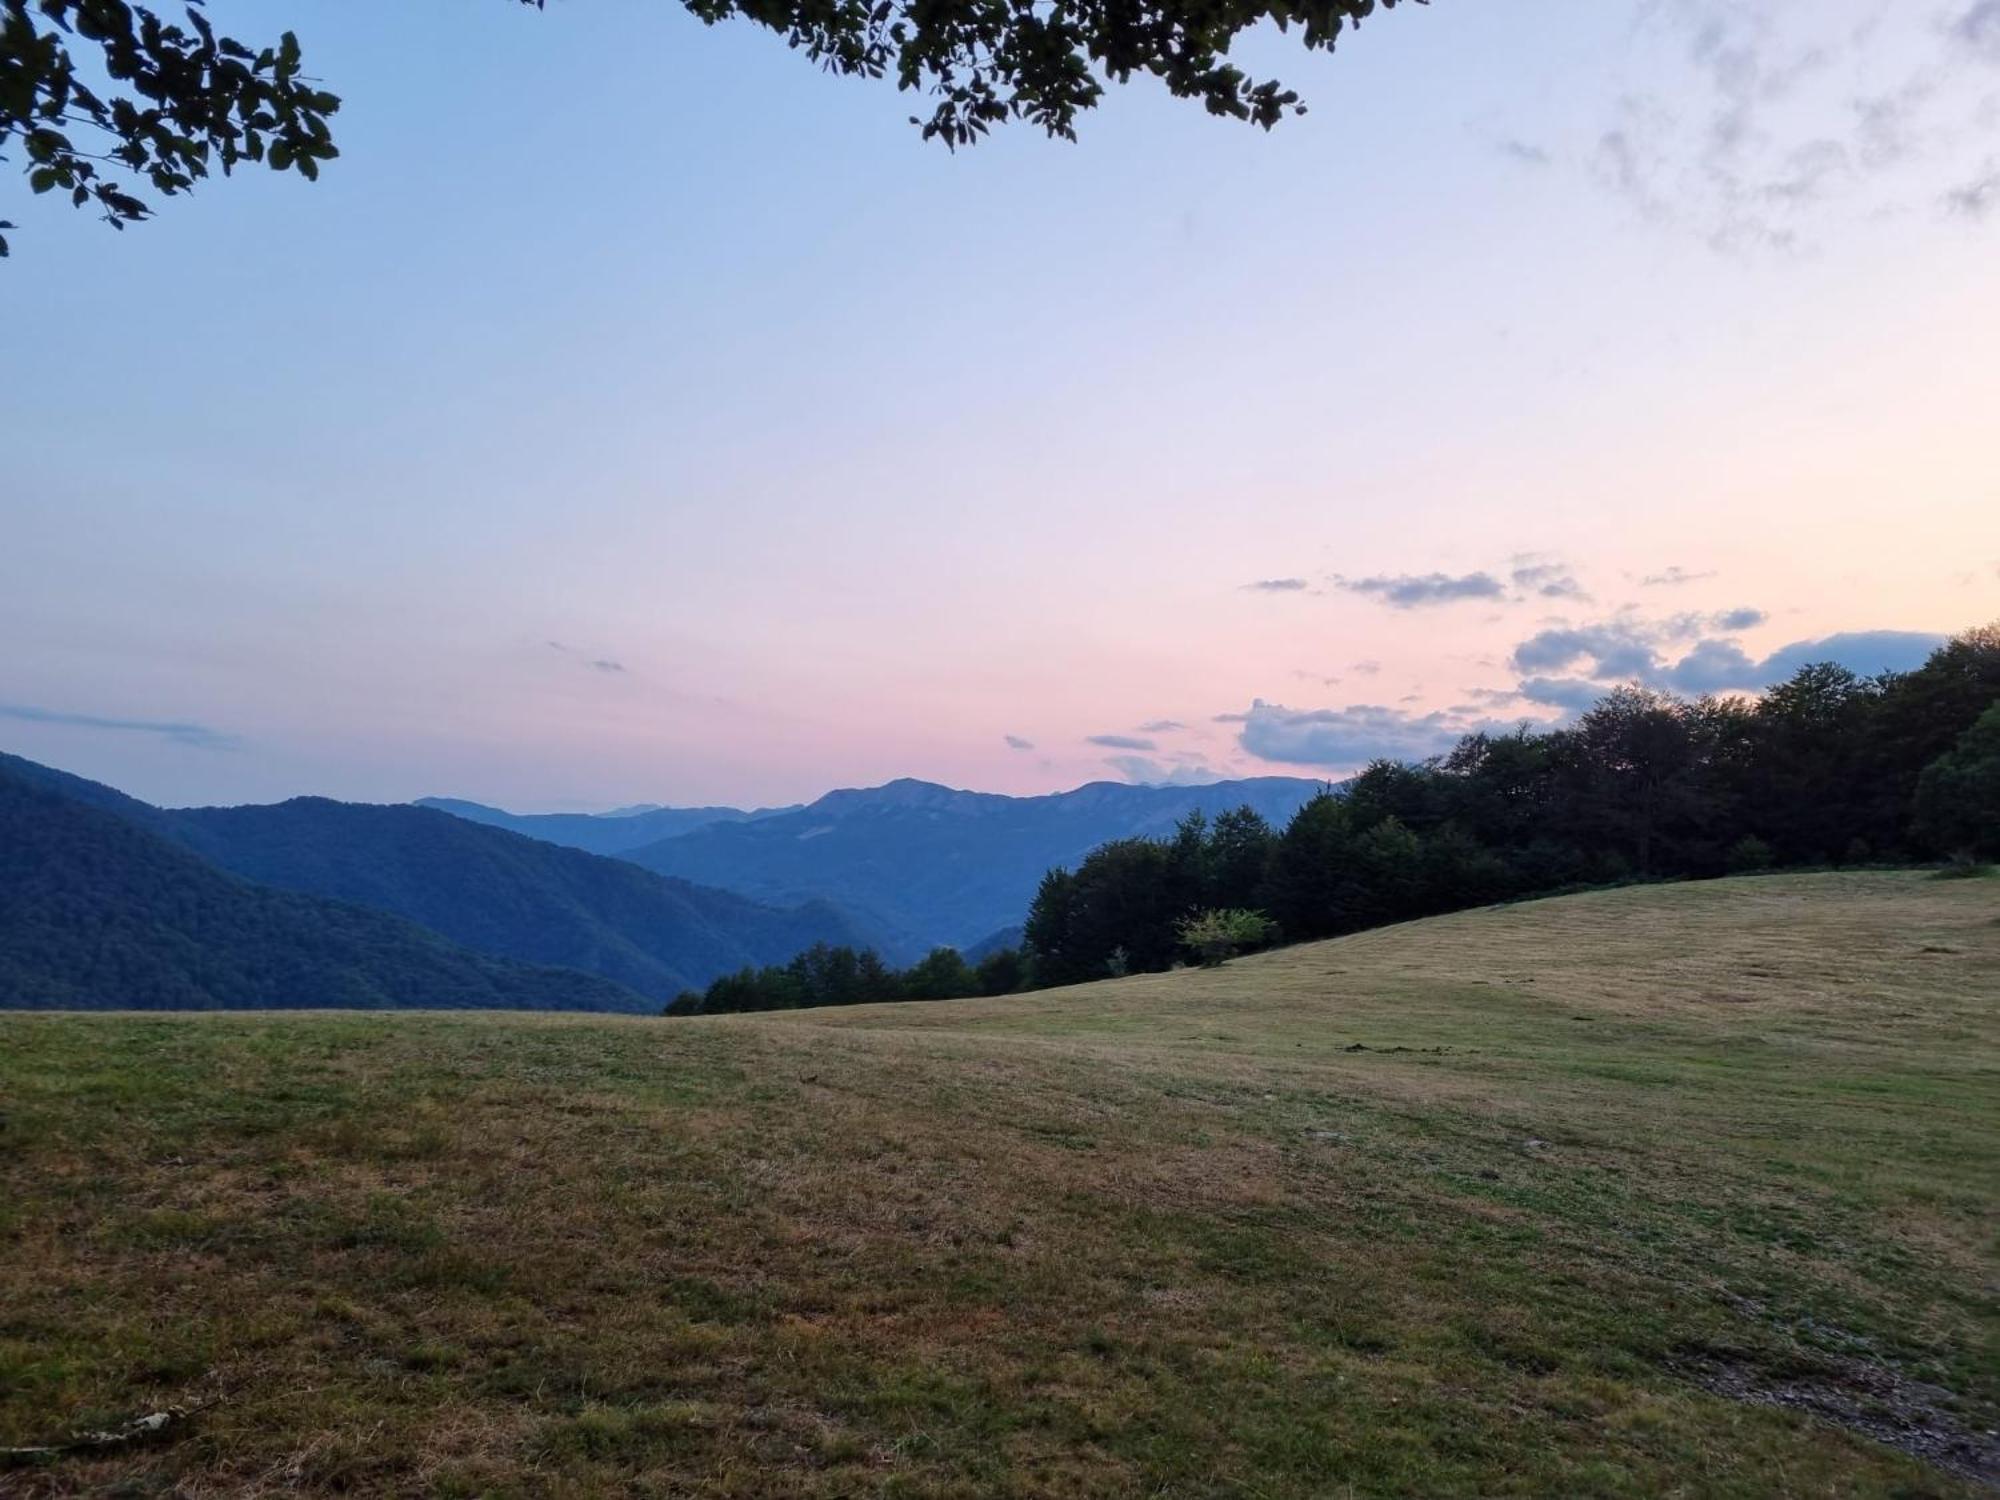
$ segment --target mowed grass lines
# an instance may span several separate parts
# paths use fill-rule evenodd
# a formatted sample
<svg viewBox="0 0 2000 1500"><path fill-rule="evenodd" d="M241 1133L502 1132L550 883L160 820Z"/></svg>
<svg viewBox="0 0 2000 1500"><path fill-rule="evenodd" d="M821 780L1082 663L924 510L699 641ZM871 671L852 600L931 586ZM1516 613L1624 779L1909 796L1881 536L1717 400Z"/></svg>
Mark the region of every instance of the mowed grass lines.
<svg viewBox="0 0 2000 1500"><path fill-rule="evenodd" d="M1974 1495L1992 1475L2000 1389L1994 1286L2000 1151L2000 882L1827 874L1621 891L1465 914L1193 971L1005 1000L699 1020L327 1015L0 1018L0 1444L35 1444L174 1404L211 1403L157 1444L0 1470L4 1493L856 1496Z"/></svg>

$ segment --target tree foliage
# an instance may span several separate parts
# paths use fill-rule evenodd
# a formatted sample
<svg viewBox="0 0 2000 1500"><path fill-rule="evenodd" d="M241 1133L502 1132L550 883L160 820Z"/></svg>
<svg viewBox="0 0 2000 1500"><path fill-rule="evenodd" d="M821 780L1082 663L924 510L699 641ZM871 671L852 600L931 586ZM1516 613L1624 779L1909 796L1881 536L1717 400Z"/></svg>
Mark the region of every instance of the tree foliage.
<svg viewBox="0 0 2000 1500"><path fill-rule="evenodd" d="M912 116L925 137L956 147L973 143L1003 121L1020 120L1073 140L1079 114L1100 102L1106 83L1146 74L1213 113L1269 127L1304 108L1297 94L1274 79L1255 79L1227 59L1239 34L1268 20L1312 50L1329 50L1346 30L1400 0L927 0L681 0L690 13L709 25L738 18L766 27L827 71L894 82L930 100L929 116ZM165 196L185 192L217 166L226 174L245 160L315 178L321 163L337 155L327 123L340 101L304 73L301 45L291 31L264 45L216 35L197 0L188 0L184 25L122 0L0 0L0 151L19 142L34 192L63 191L79 206L94 204L114 227L146 217L151 209L105 169L123 168Z"/></svg>
<svg viewBox="0 0 2000 1500"><path fill-rule="evenodd" d="M0 0L0 153L19 149L33 193L63 192L76 207L93 206L116 229L149 216L150 208L115 174L128 173L165 197L183 193L218 168L226 175L245 161L316 178L320 163L337 157L328 122L340 101L305 76L299 39L287 30L273 44L257 47L214 33L197 0L186 8L184 26L121 0Z"/></svg>
<svg viewBox="0 0 2000 1500"><path fill-rule="evenodd" d="M1526 895L1627 879L1703 877L1765 869L1993 852L2000 841L2000 628L1965 632L1914 672L1865 680L1834 664L1808 665L1755 703L1707 698L1689 702L1637 688L1614 689L1567 728L1465 737L1450 753L1419 766L1378 761L1340 791L1322 792L1276 833L1250 813L1186 819L1171 839L1114 843L1045 878L1023 929L1038 984L1100 979L1115 962L1139 971L1166 968L1209 919L1231 911L1268 912L1286 941L1312 939Z"/></svg>
<svg viewBox="0 0 2000 1500"><path fill-rule="evenodd" d="M1951 749L1930 763L1919 776L1915 796L1916 825L1921 835L1935 848L1958 856L2000 857L2000 702L1994 703L1960 737Z"/></svg>
<svg viewBox="0 0 2000 1500"><path fill-rule="evenodd" d="M1203 966L1218 966L1237 954L1265 943L1274 932L1274 924L1262 913L1235 908L1205 910L1182 918L1176 929L1183 947L1192 952Z"/></svg>
<svg viewBox="0 0 2000 1500"><path fill-rule="evenodd" d="M901 1001L945 1000L1009 993L1028 986L1030 972L1022 953L1010 948L990 953L975 971L953 947L937 947L905 971L891 970L874 951L818 942L786 964L744 969L714 980L704 991L686 991L667 1008L670 1015L712 1014Z"/></svg>

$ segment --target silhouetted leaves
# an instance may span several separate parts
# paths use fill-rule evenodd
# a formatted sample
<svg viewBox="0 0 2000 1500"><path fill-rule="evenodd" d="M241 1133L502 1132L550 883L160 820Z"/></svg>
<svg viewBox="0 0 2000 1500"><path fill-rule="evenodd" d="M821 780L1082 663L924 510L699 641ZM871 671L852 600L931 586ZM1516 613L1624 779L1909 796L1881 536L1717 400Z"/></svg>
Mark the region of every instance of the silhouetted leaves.
<svg viewBox="0 0 2000 1500"><path fill-rule="evenodd" d="M1199 101L1209 113L1269 127L1304 108L1297 94L1274 80L1257 80L1225 60L1239 34L1269 20L1311 50L1330 49L1346 29L1400 0L1057 0L1047 6L1004 0L681 0L708 25L739 18L764 26L831 73L893 80L933 100L929 116L911 116L923 135L954 148L972 143L1006 120L1023 120L1058 138L1075 139L1077 116L1100 101L1106 81L1150 74L1177 97ZM225 175L245 160L316 180L321 163L336 157L328 123L341 101L304 75L302 46L292 32L260 50L214 33L197 0L188 0L182 25L120 0L0 0L0 149L17 136L25 146L34 192L64 188L79 206L94 201L114 228L147 217L149 206L99 173L101 163L125 168L165 196L185 192L217 166ZM114 79L115 91L100 96L83 79L101 74ZM77 145L59 127L83 129L91 139Z"/></svg>
<svg viewBox="0 0 2000 1500"><path fill-rule="evenodd" d="M314 178L320 162L335 157L328 121L340 101L302 76L302 50L295 35L286 31L277 47L254 54L241 43L216 36L196 2L186 7L184 27L118 0L0 0L0 148L19 140L33 193L63 190L77 207L94 203L113 228L146 218L151 208L109 173L123 168L166 197L187 191L217 167L227 176L241 161L259 162ZM84 79L102 74L112 79L115 92L100 94Z"/></svg>

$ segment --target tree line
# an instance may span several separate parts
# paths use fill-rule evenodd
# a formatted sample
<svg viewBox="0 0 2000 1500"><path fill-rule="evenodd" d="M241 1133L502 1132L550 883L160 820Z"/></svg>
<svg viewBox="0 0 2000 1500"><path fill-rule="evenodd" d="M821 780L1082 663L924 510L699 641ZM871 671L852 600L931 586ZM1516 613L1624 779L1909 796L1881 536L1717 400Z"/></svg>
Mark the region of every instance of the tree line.
<svg viewBox="0 0 2000 1500"><path fill-rule="evenodd" d="M717 978L703 991L686 991L667 1008L670 1015L713 1014L908 1000L943 1000L1007 994L1029 987L1025 955L1017 948L1004 948L970 964L954 947L938 947L908 969L894 970L875 951L819 942L785 964L749 968Z"/></svg>
<svg viewBox="0 0 2000 1500"><path fill-rule="evenodd" d="M1441 912L1585 886L1797 868L2000 857L2000 625L1956 636L1914 671L1865 678L1833 663L1809 665L1758 699L1676 697L1635 686L1614 689L1570 726L1467 735L1449 753L1415 765L1379 760L1342 788L1326 787L1278 830L1250 808L1184 819L1169 839L1118 839L1045 876L1028 912L1020 948L988 955L974 970L952 949L938 949L908 971L890 971L875 954L821 945L786 965L728 976L675 1004L676 1013L1000 994L1167 968L1188 958L1215 961L1217 928L1268 941L1308 941Z"/></svg>

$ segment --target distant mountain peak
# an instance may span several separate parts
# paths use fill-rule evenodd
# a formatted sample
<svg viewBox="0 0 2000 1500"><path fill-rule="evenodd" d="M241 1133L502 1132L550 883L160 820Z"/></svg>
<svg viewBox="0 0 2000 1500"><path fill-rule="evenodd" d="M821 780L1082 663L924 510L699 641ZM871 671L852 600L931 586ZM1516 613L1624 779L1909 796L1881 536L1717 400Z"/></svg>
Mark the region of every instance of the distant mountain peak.
<svg viewBox="0 0 2000 1500"><path fill-rule="evenodd" d="M1040 880L1052 866L1072 865L1099 844L1121 837L1170 837L1178 819L1197 809L1211 815L1246 803L1279 824L1320 790L1320 781L1266 777L1198 786L1158 787L1106 781L1043 796L1018 797L956 789L916 778L899 778L875 787L837 789L800 810L751 821L719 823L621 853L621 857L655 871L737 891L758 900L791 905L815 898L832 899L881 934L889 958L907 963L935 944L976 944L1022 920Z"/></svg>
<svg viewBox="0 0 2000 1500"><path fill-rule="evenodd" d="M1002 803L1012 800L996 794L973 792L905 776L874 787L837 789L824 795L804 810L811 814L840 816L860 812L888 810L919 811L970 810L989 803Z"/></svg>

